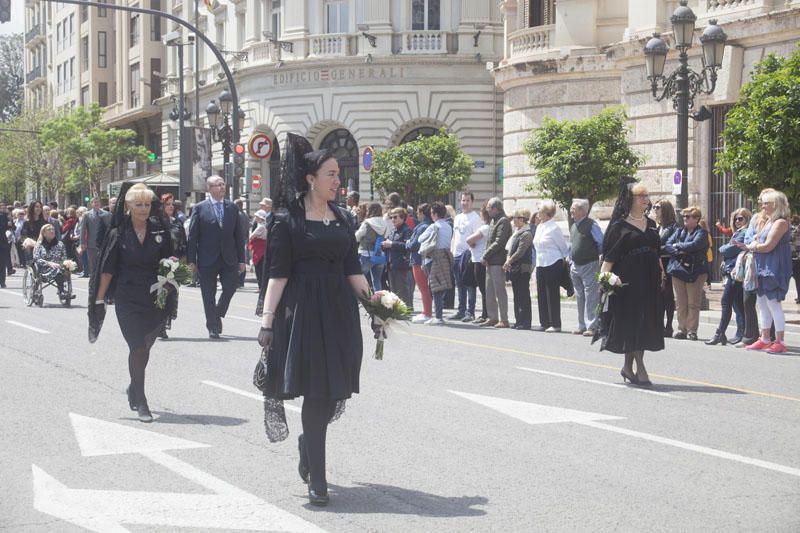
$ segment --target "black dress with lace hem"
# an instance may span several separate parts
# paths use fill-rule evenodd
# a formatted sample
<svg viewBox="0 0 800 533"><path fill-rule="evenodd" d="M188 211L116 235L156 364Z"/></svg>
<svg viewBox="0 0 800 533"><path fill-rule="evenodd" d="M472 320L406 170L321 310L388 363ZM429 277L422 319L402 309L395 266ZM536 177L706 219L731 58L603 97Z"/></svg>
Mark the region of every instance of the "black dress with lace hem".
<svg viewBox="0 0 800 533"><path fill-rule="evenodd" d="M344 411L344 401L359 391L359 378L362 359L362 340L357 299L347 276L361 274L354 231L345 212L334 204L329 204L337 217L327 225L322 222L306 220L302 197L290 205L288 214L277 215L270 231L269 248L269 277L274 278L289 278L273 319L273 339L266 357L266 369L259 378L257 368L254 383L265 395L265 428L270 441L284 440L288 435L282 400L300 397L338 402L332 421Z"/></svg>

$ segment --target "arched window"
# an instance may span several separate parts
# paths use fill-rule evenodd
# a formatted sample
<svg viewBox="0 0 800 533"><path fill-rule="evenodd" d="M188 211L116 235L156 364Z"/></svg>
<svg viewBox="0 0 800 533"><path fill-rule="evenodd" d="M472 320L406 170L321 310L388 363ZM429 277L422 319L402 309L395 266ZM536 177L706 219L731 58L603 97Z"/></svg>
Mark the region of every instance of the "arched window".
<svg viewBox="0 0 800 533"><path fill-rule="evenodd" d="M400 142L401 145L415 140L421 137L433 136L438 133L438 129L431 127L421 127L413 130L404 136Z"/></svg>
<svg viewBox="0 0 800 533"><path fill-rule="evenodd" d="M440 0L412 0L412 30L440 30Z"/></svg>
<svg viewBox="0 0 800 533"><path fill-rule="evenodd" d="M340 167L340 179L342 184L347 186L348 191L358 191L359 161L359 149L356 141L349 131L343 128L334 130L327 134L323 139L320 145L320 149L330 150L337 160Z"/></svg>

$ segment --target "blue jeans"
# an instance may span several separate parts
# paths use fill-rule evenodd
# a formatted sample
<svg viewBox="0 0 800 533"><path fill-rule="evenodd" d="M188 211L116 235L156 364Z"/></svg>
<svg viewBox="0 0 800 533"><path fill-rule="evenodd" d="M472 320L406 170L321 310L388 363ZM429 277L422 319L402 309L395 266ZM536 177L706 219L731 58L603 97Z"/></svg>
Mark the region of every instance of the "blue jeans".
<svg viewBox="0 0 800 533"><path fill-rule="evenodd" d="M743 288L742 283L735 281L728 276L727 278L721 300L721 316L719 326L717 330L718 333L724 333L731 319L732 311L736 314L736 332L735 337L740 337L744 334L745 326L745 322L743 298Z"/></svg>
<svg viewBox="0 0 800 533"><path fill-rule="evenodd" d="M432 292L434 308L434 314L435 318L439 319L443 319L443 313L444 297L447 292L445 289L444 291Z"/></svg>
<svg viewBox="0 0 800 533"><path fill-rule="evenodd" d="M453 266L454 280L458 297L458 314L463 315L467 312L474 316L475 312L477 292L475 286L470 286L464 285L463 280L467 268L472 269L471 254L465 253L455 257Z"/></svg>
<svg viewBox="0 0 800 533"><path fill-rule="evenodd" d="M381 290L381 282L385 264L373 264L369 256L360 255L361 270L374 292Z"/></svg>

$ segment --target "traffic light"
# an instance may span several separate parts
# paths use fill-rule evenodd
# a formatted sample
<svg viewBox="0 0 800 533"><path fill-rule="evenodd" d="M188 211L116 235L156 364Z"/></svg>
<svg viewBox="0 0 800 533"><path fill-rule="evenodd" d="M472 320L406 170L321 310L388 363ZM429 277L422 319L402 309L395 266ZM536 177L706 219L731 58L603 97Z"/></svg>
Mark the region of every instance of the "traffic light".
<svg viewBox="0 0 800 533"><path fill-rule="evenodd" d="M244 176L245 172L245 151L246 149L244 144L239 143L234 145L233 152L234 176L238 178Z"/></svg>
<svg viewBox="0 0 800 533"><path fill-rule="evenodd" d="M84 197L84 201L86 205L88 205L91 199L89 195L87 195Z"/></svg>
<svg viewBox="0 0 800 533"><path fill-rule="evenodd" d="M9 22L11 17L11 0L0 0L0 23Z"/></svg>
<svg viewBox="0 0 800 533"><path fill-rule="evenodd" d="M151 163L156 161L156 154L153 152L149 152L148 157L148 159ZM0 0L1 1L3 0Z"/></svg>

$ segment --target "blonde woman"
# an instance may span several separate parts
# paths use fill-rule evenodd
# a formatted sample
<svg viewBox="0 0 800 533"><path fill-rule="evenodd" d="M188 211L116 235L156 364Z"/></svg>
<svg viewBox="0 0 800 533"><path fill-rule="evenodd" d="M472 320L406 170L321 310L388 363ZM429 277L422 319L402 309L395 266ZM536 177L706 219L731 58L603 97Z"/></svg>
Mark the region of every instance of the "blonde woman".
<svg viewBox="0 0 800 533"><path fill-rule="evenodd" d="M536 254L536 278L538 310L540 325L532 329L536 331L543 331L553 333L561 331L560 303L560 282L564 273L565 266L564 259L568 253L568 247L561 229L553 219L556 213L556 204L551 200L545 200L541 205L538 212L540 222L537 227L533 239L533 244Z"/></svg>
<svg viewBox="0 0 800 533"><path fill-rule="evenodd" d="M46 224L41 228L39 237L33 251L33 260L36 265L40 279L46 282L55 281L58 288L59 297L63 300L67 297L64 292L64 284L65 276L69 276L69 272L64 272L62 264L67 258L66 251L63 243L58 240L54 226L50 224ZM75 295L71 295L70 299L74 299Z"/></svg>
<svg viewBox="0 0 800 533"><path fill-rule="evenodd" d="M792 273L791 254L791 241L789 220L791 213L786 195L779 191L771 190L760 194L761 213L755 227L754 237L749 244L739 244L740 248L753 252L757 276L757 303L761 334L761 338L747 347L748 350L765 350L769 353L777 354L787 352L784 341L785 319L781 303L785 299ZM770 331L774 323L776 341L771 342Z"/></svg>
<svg viewBox="0 0 800 533"><path fill-rule="evenodd" d="M142 184L136 184L127 189L123 188L124 196L124 210L122 203L112 218L111 228L106 236L96 272L92 273L90 284L90 342L95 341L105 315L105 299L113 296L117 320L129 349L128 364L131 382L126 391L130 409L137 412L139 420L147 423L153 420L145 393L145 370L149 360L151 349L171 310L157 308L150 288L157 280L159 261L172 255L173 247L168 222L162 218L158 201L153 191Z"/></svg>

